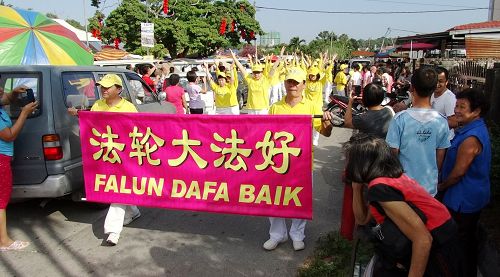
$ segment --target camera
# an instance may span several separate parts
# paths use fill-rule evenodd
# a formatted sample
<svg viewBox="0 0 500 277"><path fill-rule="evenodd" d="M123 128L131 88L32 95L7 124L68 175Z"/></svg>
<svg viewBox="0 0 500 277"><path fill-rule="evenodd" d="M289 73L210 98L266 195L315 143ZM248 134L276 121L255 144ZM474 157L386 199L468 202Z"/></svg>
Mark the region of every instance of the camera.
<svg viewBox="0 0 500 277"><path fill-rule="evenodd" d="M35 102L36 101L33 90L31 88L27 88L29 89L26 89L26 98L28 102L28 103L33 102Z"/></svg>

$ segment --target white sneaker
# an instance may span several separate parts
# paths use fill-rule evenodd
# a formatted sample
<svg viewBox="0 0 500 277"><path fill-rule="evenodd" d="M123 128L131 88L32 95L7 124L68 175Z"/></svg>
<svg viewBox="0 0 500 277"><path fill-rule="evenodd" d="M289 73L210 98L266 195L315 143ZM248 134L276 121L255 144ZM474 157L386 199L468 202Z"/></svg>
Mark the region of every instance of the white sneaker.
<svg viewBox="0 0 500 277"><path fill-rule="evenodd" d="M293 243L293 247L295 251L299 251L305 249L305 245L303 241L295 241L294 239Z"/></svg>
<svg viewBox="0 0 500 277"><path fill-rule="evenodd" d="M113 246L115 246L118 242L120 235L121 234L115 233L109 233L108 237L106 241L109 244Z"/></svg>
<svg viewBox="0 0 500 277"><path fill-rule="evenodd" d="M123 224L124 226L129 224L135 220L136 219L140 217L141 215L140 211L139 210L136 214L131 217L126 217L124 218L124 222Z"/></svg>
<svg viewBox="0 0 500 277"><path fill-rule="evenodd" d="M263 248L269 251L273 250L281 243L283 243L287 241L289 239L287 238L282 239L284 240L279 241L273 240L275 239L270 238L263 244Z"/></svg>

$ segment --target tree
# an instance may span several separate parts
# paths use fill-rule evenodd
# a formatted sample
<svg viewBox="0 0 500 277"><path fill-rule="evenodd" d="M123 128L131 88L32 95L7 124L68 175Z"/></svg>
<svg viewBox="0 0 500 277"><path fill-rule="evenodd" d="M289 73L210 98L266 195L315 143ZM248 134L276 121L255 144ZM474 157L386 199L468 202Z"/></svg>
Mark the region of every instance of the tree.
<svg viewBox="0 0 500 277"><path fill-rule="evenodd" d="M212 54L220 47L238 47L240 43L240 37L243 32L247 42L252 40L251 35L262 33L259 23L255 19L255 8L246 0L228 0L220 1L202 0L198 1L182 0L170 1L168 16L163 13L163 0L147 0L148 6L138 0L123 0L119 6L109 14L102 29L102 34L108 41L118 37L126 43L126 50L133 51L140 48L140 22L154 22L156 43L163 44L172 57L183 56L194 53L200 56ZM224 34L218 34L224 17L226 21L226 28ZM97 25L94 18L92 27ZM232 30L233 20L235 25L234 31Z"/></svg>
<svg viewBox="0 0 500 277"><path fill-rule="evenodd" d="M59 17L55 14L51 13L47 13L46 16L49 18L54 19L58 19Z"/></svg>
<svg viewBox="0 0 500 277"><path fill-rule="evenodd" d="M81 30L85 30L85 27L79 22L73 19L66 19L66 22L72 26L76 28Z"/></svg>
<svg viewBox="0 0 500 277"><path fill-rule="evenodd" d="M306 42L304 39L300 39L300 37L292 37L289 42L288 47L291 51L295 51L297 50L302 51Z"/></svg>

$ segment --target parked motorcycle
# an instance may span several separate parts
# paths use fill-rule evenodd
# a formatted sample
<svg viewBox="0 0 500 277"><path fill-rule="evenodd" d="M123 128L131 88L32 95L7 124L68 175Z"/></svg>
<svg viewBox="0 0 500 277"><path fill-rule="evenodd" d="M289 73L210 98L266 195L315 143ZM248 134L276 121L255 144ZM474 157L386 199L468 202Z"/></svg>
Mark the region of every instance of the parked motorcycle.
<svg viewBox="0 0 500 277"><path fill-rule="evenodd" d="M330 102L325 110L330 112L332 116L331 122L333 126L340 127L344 126L344 118L348 105L349 98L344 96L334 95L330 95ZM365 111L365 107L361 104L362 103L358 101L353 104L352 111L353 115L361 113Z"/></svg>
<svg viewBox="0 0 500 277"><path fill-rule="evenodd" d="M395 113L397 113L410 107L411 107L411 96L409 91L407 90L394 90L392 94L387 94L383 101L381 105L384 106L389 106L393 109Z"/></svg>

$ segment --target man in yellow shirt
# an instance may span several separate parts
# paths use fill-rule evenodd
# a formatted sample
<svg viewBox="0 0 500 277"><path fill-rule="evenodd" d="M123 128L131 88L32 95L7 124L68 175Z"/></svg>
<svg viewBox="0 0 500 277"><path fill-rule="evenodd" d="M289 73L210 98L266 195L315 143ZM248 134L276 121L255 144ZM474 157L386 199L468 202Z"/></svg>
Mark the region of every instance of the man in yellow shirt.
<svg viewBox="0 0 500 277"><path fill-rule="evenodd" d="M122 80L117 74L107 74L96 84L99 85L102 99L97 100L91 108L91 111L120 112L138 112L134 105L120 96L123 86ZM104 233L108 234L107 243L114 246L118 243L123 226L129 224L141 215L139 209L135 206L120 204L111 204L105 219L104 226ZM73 107L68 108L68 113L77 116L77 110Z"/></svg>
<svg viewBox="0 0 500 277"><path fill-rule="evenodd" d="M344 64L343 64L341 65L340 66L340 70L335 77L334 82L336 86L336 90L339 96L345 96L347 95L345 89L349 81L349 72L348 65Z"/></svg>
<svg viewBox="0 0 500 277"><path fill-rule="evenodd" d="M315 115L319 115L323 114L323 119L318 118L313 120L313 127L323 135L327 137L331 135L332 127L330 122L331 116L329 112L322 113L322 109L303 96L303 92L306 85L306 72L298 67L291 67L287 73L285 80L286 95L284 99L272 105L269 110L269 114ZM284 218L276 218L270 217L270 228L269 232L270 238L263 245L264 249L269 250L274 250L279 244L288 240L286 223ZM297 251L304 249L305 245L303 241L305 237L304 233L306 222L304 219L292 219L292 224L289 233L292 240L294 249Z"/></svg>

